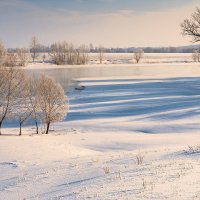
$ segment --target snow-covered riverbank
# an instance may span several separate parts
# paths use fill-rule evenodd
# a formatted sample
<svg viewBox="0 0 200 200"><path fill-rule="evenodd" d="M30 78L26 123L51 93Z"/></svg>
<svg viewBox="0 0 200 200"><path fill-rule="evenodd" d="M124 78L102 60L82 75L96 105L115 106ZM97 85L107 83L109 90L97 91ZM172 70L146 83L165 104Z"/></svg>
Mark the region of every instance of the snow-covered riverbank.
<svg viewBox="0 0 200 200"><path fill-rule="evenodd" d="M174 199L199 199L200 195L199 185L200 181L200 159L199 155L200 133L199 107L200 91L200 80L198 72L190 75L184 74L175 77L169 75L141 77L117 78L103 78L81 79L80 84L86 88L79 93L70 93L70 111L66 121L52 125L50 135L32 135L34 131L33 127L25 127L22 138L17 136L17 129L4 129L3 134L0 138L0 198L6 199L100 199ZM188 145L192 147L194 151Z"/></svg>

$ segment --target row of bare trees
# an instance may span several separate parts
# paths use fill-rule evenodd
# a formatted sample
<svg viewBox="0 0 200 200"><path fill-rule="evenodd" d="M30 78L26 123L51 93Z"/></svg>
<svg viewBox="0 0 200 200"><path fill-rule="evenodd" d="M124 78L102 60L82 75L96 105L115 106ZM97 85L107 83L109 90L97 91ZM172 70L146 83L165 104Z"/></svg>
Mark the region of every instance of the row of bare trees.
<svg viewBox="0 0 200 200"><path fill-rule="evenodd" d="M28 51L29 53L28 49L22 48L18 48L16 49L16 53L8 53L6 49L2 43L1 41L0 43L0 65L3 65L9 67L13 67L17 65L20 66L25 66L28 61Z"/></svg>
<svg viewBox="0 0 200 200"><path fill-rule="evenodd" d="M38 58L40 54L40 50L39 50L41 45L39 44L38 40L35 36L31 38L31 40L30 49L24 48L16 48L16 51L13 53L8 53L2 42L0 40L0 65L6 66L7 67L22 66L26 66L30 59L31 56L33 64L37 58ZM42 56L43 63L46 57L44 53Z"/></svg>
<svg viewBox="0 0 200 200"><path fill-rule="evenodd" d="M89 60L89 47L86 45L81 45L77 47L76 47L71 43L64 41L65 42L56 43L52 44L50 48L50 52L48 52L50 58L48 62L52 62L58 65L80 65L87 64ZM31 38L30 49L22 48L17 48L15 52L16 53L8 53L5 48L3 44L0 42L0 64L2 64L5 66L10 67L14 67L17 63L17 66L25 66L29 62L32 57L32 59L33 64L40 57L40 61L44 62L46 59L47 52L42 54L40 51L42 45L41 45L38 40L35 36ZM103 46L99 46L97 50L98 51L97 56L99 60L99 63L102 64L105 59L105 49ZM143 49L139 49L134 52L133 57L136 63L139 63L144 54Z"/></svg>
<svg viewBox="0 0 200 200"><path fill-rule="evenodd" d="M59 83L56 82L51 78L45 75L41 75L38 79L28 77L22 69L0 67L0 136L1 134L1 129L4 121L6 120L13 119L17 121L20 127L19 134L20 136L22 133L22 127L25 122L29 119L34 120L36 128L36 133L39 134L39 129L38 127L40 123L45 124L45 133L48 134L50 126L52 122L56 122L62 120L66 116L68 109L67 98L64 93L64 91Z"/></svg>
<svg viewBox="0 0 200 200"><path fill-rule="evenodd" d="M88 60L88 57L89 49L86 45L82 45L77 48L74 47L74 45L66 42L61 42L63 43L55 43L51 45L51 50L50 55L54 63L58 65L62 65L67 64L72 65L76 64L77 65L83 64L87 64Z"/></svg>

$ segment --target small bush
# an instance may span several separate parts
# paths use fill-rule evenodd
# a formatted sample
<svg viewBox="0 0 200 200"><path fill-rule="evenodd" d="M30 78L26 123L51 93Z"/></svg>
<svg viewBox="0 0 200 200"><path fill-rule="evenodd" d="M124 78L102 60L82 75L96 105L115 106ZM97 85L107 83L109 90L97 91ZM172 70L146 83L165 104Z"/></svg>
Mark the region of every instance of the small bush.
<svg viewBox="0 0 200 200"><path fill-rule="evenodd" d="M104 173L106 174L110 174L110 168L106 166L107 167L103 167Z"/></svg>
<svg viewBox="0 0 200 200"><path fill-rule="evenodd" d="M137 165L142 165L144 160L144 156L140 153L137 155L136 156L136 161Z"/></svg>
<svg viewBox="0 0 200 200"><path fill-rule="evenodd" d="M185 154L186 153L187 154L191 154L200 153L200 145L193 146L189 146L188 144L188 149L183 150Z"/></svg>
<svg viewBox="0 0 200 200"><path fill-rule="evenodd" d="M143 177L142 181L142 185L143 189L146 189L147 187L147 182Z"/></svg>

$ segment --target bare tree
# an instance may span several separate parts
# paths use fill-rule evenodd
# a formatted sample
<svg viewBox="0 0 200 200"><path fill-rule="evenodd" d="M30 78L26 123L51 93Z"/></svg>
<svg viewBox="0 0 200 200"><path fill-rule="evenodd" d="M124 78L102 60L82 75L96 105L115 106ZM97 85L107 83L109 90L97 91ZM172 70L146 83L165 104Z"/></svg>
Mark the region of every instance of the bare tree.
<svg viewBox="0 0 200 200"><path fill-rule="evenodd" d="M5 58L4 65L7 67L13 67L17 66L17 56L13 53L7 53Z"/></svg>
<svg viewBox="0 0 200 200"><path fill-rule="evenodd" d="M0 64L3 64L5 60L6 52L6 50L2 42L0 40Z"/></svg>
<svg viewBox="0 0 200 200"><path fill-rule="evenodd" d="M42 60L44 64L46 57L46 56L44 53L42 56Z"/></svg>
<svg viewBox="0 0 200 200"><path fill-rule="evenodd" d="M28 50L24 48L17 48L16 51L17 56L18 60L18 65L21 66L25 66L28 60Z"/></svg>
<svg viewBox="0 0 200 200"><path fill-rule="evenodd" d="M4 89L5 91L7 76L6 78L7 73L6 69L4 67L0 66L0 98L2 94L3 96L4 93Z"/></svg>
<svg viewBox="0 0 200 200"><path fill-rule="evenodd" d="M66 60L65 64L67 64L74 65L75 63L76 55L74 54L76 54L74 45L72 44L68 44L68 50L66 52Z"/></svg>
<svg viewBox="0 0 200 200"><path fill-rule="evenodd" d="M88 46L84 45L82 45L79 47L81 54L81 59L80 63L83 64L87 64L89 60L89 50Z"/></svg>
<svg viewBox="0 0 200 200"><path fill-rule="evenodd" d="M143 58L144 52L142 49L139 49L135 51L134 56L134 60L137 62L135 63L139 63L139 61Z"/></svg>
<svg viewBox="0 0 200 200"><path fill-rule="evenodd" d="M74 63L78 65L83 64L89 63L88 62L89 57L88 55L89 49L86 45L82 45L78 47L75 51L75 59Z"/></svg>
<svg viewBox="0 0 200 200"><path fill-rule="evenodd" d="M100 64L102 64L104 58L105 48L103 46L99 46L98 51L98 55Z"/></svg>
<svg viewBox="0 0 200 200"><path fill-rule="evenodd" d="M27 83L28 87L28 93L27 97L28 95L30 105L29 105L32 111L31 115L35 123L36 129L36 134L39 134L39 129L38 125L40 120L40 115L38 106L37 97L36 98L37 94L37 90L38 86L37 79L35 78L29 78L28 85Z"/></svg>
<svg viewBox="0 0 200 200"><path fill-rule="evenodd" d="M37 97L38 107L40 108L42 116L42 120L46 125L46 129L45 133L48 134L50 125L53 122L61 121L66 115L68 110L67 102L67 98L65 96L64 91L59 83L57 83L51 78L47 76L43 75L39 78L37 92Z"/></svg>
<svg viewBox="0 0 200 200"><path fill-rule="evenodd" d="M33 64L35 61L35 60L39 55L39 48L40 46L38 40L34 35L31 40L30 50L32 59L33 59Z"/></svg>
<svg viewBox="0 0 200 200"><path fill-rule="evenodd" d="M192 14L190 19L185 19L181 25L182 33L184 35L188 36L192 38L192 42L194 42L195 43L200 41L200 9L198 8L196 8L196 11Z"/></svg>
<svg viewBox="0 0 200 200"><path fill-rule="evenodd" d="M58 65L62 65L66 64L66 60L70 60L70 58L68 58L68 57L70 53L70 45L68 43L64 42L62 43L55 43L51 45L51 51L50 55L52 58L53 62Z"/></svg>
<svg viewBox="0 0 200 200"><path fill-rule="evenodd" d="M22 86L25 79L25 75L23 71L19 69L11 68L0 68L0 73L4 80L5 80L1 86L0 99L0 135L1 133L1 128L3 123L6 118L11 118L13 109L17 102L16 99L21 96L21 92L22 92L23 88Z"/></svg>
<svg viewBox="0 0 200 200"><path fill-rule="evenodd" d="M21 88L20 95L17 96L15 100L16 102L12 109L13 117L15 120L16 118L19 124L20 129L19 130L19 136L21 136L22 132L22 126L26 120L28 120L31 116L33 112L33 111L30 100L29 95L29 87L28 82L29 80L25 77L23 78L25 78L23 82L21 84Z"/></svg>
<svg viewBox="0 0 200 200"><path fill-rule="evenodd" d="M192 54L192 58L194 62L200 62L200 49L196 49L194 50L193 50Z"/></svg>

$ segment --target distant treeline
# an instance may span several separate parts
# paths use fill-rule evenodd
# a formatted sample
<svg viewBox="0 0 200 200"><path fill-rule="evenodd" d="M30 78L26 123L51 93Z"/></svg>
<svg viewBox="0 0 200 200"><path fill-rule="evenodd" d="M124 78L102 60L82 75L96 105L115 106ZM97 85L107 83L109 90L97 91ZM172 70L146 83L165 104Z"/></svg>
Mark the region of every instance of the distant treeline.
<svg viewBox="0 0 200 200"><path fill-rule="evenodd" d="M142 47L139 49L143 49L144 53L192 53L194 49L196 49L200 48L200 46L196 45L192 45L194 46L176 47L161 47L157 48L153 47ZM104 46L104 52L107 53L131 53L135 52L138 48L134 47L124 48L105 48ZM43 53L43 52L47 52L47 53L51 52L51 46L46 46L40 45L37 51ZM93 45L89 45L88 48L90 53L98 53L99 51L99 47L93 47ZM9 48L7 49L9 53L14 53L16 52L16 48Z"/></svg>
<svg viewBox="0 0 200 200"><path fill-rule="evenodd" d="M183 47L185 48L179 47L163 47L159 48L147 47L145 47L140 49L143 49L144 53L192 53L194 49L197 49L194 47ZM111 53L131 53L135 52L138 48L132 47L128 48L116 48L106 49L106 52ZM91 51L94 52L96 51Z"/></svg>

